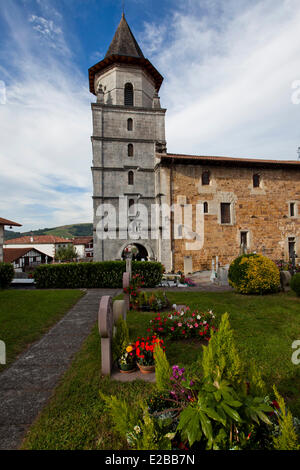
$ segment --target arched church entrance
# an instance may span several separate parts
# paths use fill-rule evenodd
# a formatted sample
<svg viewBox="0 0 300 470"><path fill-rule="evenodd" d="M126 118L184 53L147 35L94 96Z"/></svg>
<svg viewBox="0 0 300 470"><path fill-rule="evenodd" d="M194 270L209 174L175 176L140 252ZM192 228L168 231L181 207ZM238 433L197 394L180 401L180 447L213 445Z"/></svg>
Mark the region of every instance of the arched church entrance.
<svg viewBox="0 0 300 470"><path fill-rule="evenodd" d="M137 248L137 252L132 254L132 260L139 261L148 261L149 257L148 251L147 250L143 245L136 243L132 244L129 245ZM126 248L128 247L125 247L122 253L122 259L126 259Z"/></svg>

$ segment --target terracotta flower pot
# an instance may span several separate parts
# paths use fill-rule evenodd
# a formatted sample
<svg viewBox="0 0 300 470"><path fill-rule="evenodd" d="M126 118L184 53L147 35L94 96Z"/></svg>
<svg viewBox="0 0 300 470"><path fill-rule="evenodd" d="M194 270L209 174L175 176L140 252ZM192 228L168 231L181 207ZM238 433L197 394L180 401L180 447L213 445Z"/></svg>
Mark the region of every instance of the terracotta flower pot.
<svg viewBox="0 0 300 470"><path fill-rule="evenodd" d="M146 374L153 373L155 370L155 365L147 366L142 365L138 363L137 364L138 366L141 372L141 373Z"/></svg>

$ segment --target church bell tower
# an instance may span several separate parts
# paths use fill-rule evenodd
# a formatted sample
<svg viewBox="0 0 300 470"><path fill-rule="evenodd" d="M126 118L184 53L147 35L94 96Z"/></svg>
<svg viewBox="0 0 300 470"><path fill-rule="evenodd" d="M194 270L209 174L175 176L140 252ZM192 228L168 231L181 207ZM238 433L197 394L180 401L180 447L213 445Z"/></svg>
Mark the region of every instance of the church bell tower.
<svg viewBox="0 0 300 470"><path fill-rule="evenodd" d="M166 153L165 128L165 109L161 108L158 94L163 78L147 58L146 59L133 35L123 14L119 25L104 59L89 69L90 90L98 99L92 104L93 128L92 142L93 158L92 170L93 180L94 230L94 261L100 261L121 259L127 246L134 244L138 249L140 259L160 260L159 229L157 225L157 236L151 235L151 206L159 202L157 191L157 165L159 161L159 153ZM99 228L105 225L105 215L102 210L104 204L109 204L116 210L116 231L112 230L110 224L104 228L106 235L99 238ZM138 204L145 206L148 212L148 228L140 228ZM135 235L127 236L122 228L125 218L132 229ZM126 210L120 214L120 197ZM112 231L114 236L110 237Z"/></svg>

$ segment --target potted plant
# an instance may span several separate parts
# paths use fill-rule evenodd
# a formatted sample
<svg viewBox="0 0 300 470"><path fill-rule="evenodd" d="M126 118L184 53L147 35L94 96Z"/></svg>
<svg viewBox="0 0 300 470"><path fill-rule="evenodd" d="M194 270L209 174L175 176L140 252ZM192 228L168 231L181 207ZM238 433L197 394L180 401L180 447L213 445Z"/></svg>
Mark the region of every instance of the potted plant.
<svg viewBox="0 0 300 470"><path fill-rule="evenodd" d="M147 374L155 371L155 356L154 358L155 346L159 343L164 350L163 341L158 338L159 337L155 336L144 338L138 338L135 344L136 359L138 367L142 373Z"/></svg>
<svg viewBox="0 0 300 470"><path fill-rule="evenodd" d="M135 371L136 369L136 355L135 346L130 344L126 348L121 356L118 361L119 371L122 373L131 373Z"/></svg>

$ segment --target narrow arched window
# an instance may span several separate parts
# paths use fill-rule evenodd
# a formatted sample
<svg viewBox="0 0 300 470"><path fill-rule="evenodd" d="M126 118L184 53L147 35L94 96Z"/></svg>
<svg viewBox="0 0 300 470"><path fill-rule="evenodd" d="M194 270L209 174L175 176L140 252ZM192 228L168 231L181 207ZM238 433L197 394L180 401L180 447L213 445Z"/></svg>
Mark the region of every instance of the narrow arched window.
<svg viewBox="0 0 300 470"><path fill-rule="evenodd" d="M124 105L127 106L133 106L134 104L134 98L133 85L130 83L126 83L124 89Z"/></svg>
<svg viewBox="0 0 300 470"><path fill-rule="evenodd" d="M134 183L134 176L133 171L129 171L128 174L128 185L133 185Z"/></svg>
<svg viewBox="0 0 300 470"><path fill-rule="evenodd" d="M202 185L209 185L210 183L210 172L208 171L204 171L202 174Z"/></svg>
<svg viewBox="0 0 300 470"><path fill-rule="evenodd" d="M129 118L127 121L127 129L128 131L132 131L133 129L133 122L132 118Z"/></svg>
<svg viewBox="0 0 300 470"><path fill-rule="evenodd" d="M128 144L128 155L129 157L133 157L134 152L133 145L134 144Z"/></svg>
<svg viewBox="0 0 300 470"><path fill-rule="evenodd" d="M208 212L208 202L204 202L203 204L203 208L204 214L207 214Z"/></svg>
<svg viewBox="0 0 300 470"><path fill-rule="evenodd" d="M131 214L132 216L133 212L133 207L135 203L134 199L129 199L129 214Z"/></svg>
<svg viewBox="0 0 300 470"><path fill-rule="evenodd" d="M258 174L254 174L253 177L253 187L256 188L260 187L260 175Z"/></svg>

